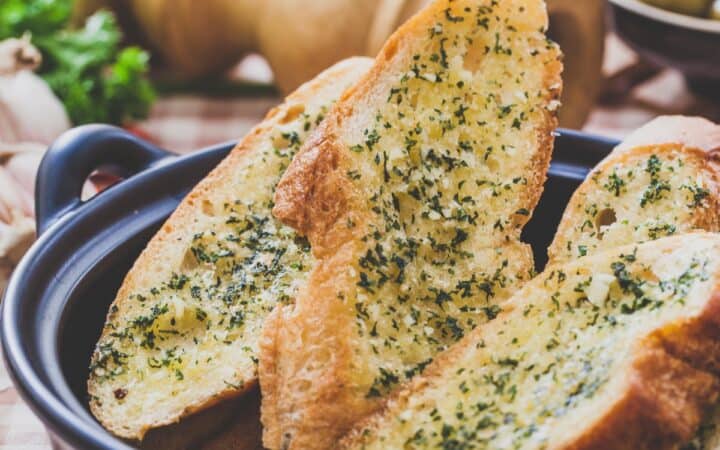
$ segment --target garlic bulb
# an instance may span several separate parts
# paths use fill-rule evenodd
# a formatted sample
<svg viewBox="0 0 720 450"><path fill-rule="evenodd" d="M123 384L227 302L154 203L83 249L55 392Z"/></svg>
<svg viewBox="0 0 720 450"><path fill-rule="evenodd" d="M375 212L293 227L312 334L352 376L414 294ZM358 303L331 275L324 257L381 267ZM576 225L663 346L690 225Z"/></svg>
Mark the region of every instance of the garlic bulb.
<svg viewBox="0 0 720 450"><path fill-rule="evenodd" d="M34 221L30 218L23 216L15 216L10 224L0 223L0 256L0 287L0 295L2 295L13 269L27 250L28 250L34 241L35 235Z"/></svg>
<svg viewBox="0 0 720 450"><path fill-rule="evenodd" d="M25 190L21 186L6 169L0 167L0 294L2 294L10 274L13 268L34 241L35 235L34 221L32 217L32 207L33 203L32 194Z"/></svg>
<svg viewBox="0 0 720 450"><path fill-rule="evenodd" d="M0 294L4 289L11 271L35 239L34 214L34 186L37 170L47 146L62 133L70 128L70 121L62 104L42 79L33 73L41 61L41 55L29 42L28 38L10 39L0 42Z"/></svg>
<svg viewBox="0 0 720 450"><path fill-rule="evenodd" d="M31 71L40 64L40 53L25 39L8 39L0 43L0 143L35 142L49 144L70 127L70 121L63 105L43 80Z"/></svg>
<svg viewBox="0 0 720 450"><path fill-rule="evenodd" d="M9 216L2 214L3 204L8 205L12 204L24 214L30 217L34 217L34 190L36 174L46 149L46 145L29 143L19 144L4 144L0 142L0 162L4 167L0 166L0 187L3 191L0 195L0 221L5 219Z"/></svg>
<svg viewBox="0 0 720 450"><path fill-rule="evenodd" d="M13 269L35 239L34 212L34 185L38 167L47 147L43 144L24 143L20 144L5 144L0 141L0 293L1 295Z"/></svg>

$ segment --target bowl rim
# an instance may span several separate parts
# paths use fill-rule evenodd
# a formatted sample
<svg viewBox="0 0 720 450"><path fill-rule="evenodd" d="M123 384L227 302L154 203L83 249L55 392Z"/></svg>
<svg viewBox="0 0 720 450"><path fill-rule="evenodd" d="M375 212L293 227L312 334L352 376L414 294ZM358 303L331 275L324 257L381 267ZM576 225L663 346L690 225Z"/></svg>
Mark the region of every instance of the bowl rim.
<svg viewBox="0 0 720 450"><path fill-rule="evenodd" d="M28 345L18 319L23 311L22 301L28 296L26 285L43 261L52 261L48 251L62 245L60 241L80 224L96 215L106 205L115 203L138 186L144 186L156 177L161 178L185 166L195 166L206 158L211 159L217 154L221 154L220 161L236 146L234 141L210 146L185 155L173 155L160 161L114 185L69 211L65 212L42 233L21 260L13 272L0 303L0 342L2 357L0 364L4 363L13 386L23 401L44 426L54 448L131 450L138 448L105 431L100 424L90 422L68 405L52 383L42 378L48 368L36 369L31 356L26 350ZM112 127L85 126L67 132L99 136L114 132ZM144 208L150 208L153 203L141 197ZM68 135L73 144L82 136ZM94 234L108 226L104 223ZM135 216L138 211L124 214ZM120 132L129 136L127 131Z"/></svg>
<svg viewBox="0 0 720 450"><path fill-rule="evenodd" d="M115 185L57 220L43 233L21 261L12 276L0 307L0 342L3 349L3 358L14 386L24 402L50 432L51 440L79 448L106 449L133 449L131 445L123 442L96 423L92 423L76 413L41 375L42 371L36 370L29 355L25 350L27 346L19 325L15 320L23 308L21 304L26 295L24 286L39 263L50 258L47 249L56 247L61 238L78 226L78 223L94 216L103 204L112 204L119 198L126 196L135 184L141 186L157 175L170 173L184 165L192 165L206 155L216 152L229 152L233 145L228 143L215 145L190 154L170 159L135 175ZM563 178L583 180L589 168L578 171L576 165L585 167L586 163L574 160L606 153L619 142L615 139L572 130L558 129L553 135L568 140L568 145L583 142L599 149L574 155L565 163L555 162L553 171Z"/></svg>
<svg viewBox="0 0 720 450"><path fill-rule="evenodd" d="M609 0L613 5L657 21L672 25L697 31L711 33L720 35L720 21L716 20L695 17L665 10L655 6L650 5L639 0Z"/></svg>

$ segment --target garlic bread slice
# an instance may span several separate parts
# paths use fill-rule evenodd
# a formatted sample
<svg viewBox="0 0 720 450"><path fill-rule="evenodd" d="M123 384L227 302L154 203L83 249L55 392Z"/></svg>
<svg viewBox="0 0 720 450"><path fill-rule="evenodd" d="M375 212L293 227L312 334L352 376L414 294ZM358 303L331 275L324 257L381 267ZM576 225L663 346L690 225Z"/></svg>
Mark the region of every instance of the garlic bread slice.
<svg viewBox="0 0 720 450"><path fill-rule="evenodd" d="M548 251L550 265L613 247L652 240L662 237L697 230L720 231L720 183L717 160L720 149L720 126L701 118L677 116L661 116L635 131L595 168L574 194L566 209L553 241Z"/></svg>
<svg viewBox="0 0 720 450"><path fill-rule="evenodd" d="M126 278L110 309L104 329L92 358L88 383L91 411L108 430L123 438L141 440L148 430L177 422L184 417L210 407L224 399L239 396L257 384L258 341L265 318L276 305L290 303L314 262L307 241L272 217L273 195L276 184L307 136L316 128L345 89L352 85L369 69L371 60L359 58L339 63L300 88L243 139L225 160L189 194L148 245Z"/></svg>
<svg viewBox="0 0 720 450"><path fill-rule="evenodd" d="M562 71L559 48L546 39L547 13L542 0L436 0L397 31L386 44L369 74L340 100L291 165L276 190L275 216L309 238L316 261L306 286L299 290L296 305L274 312L261 345L260 371L265 446L272 449L330 449L355 421L380 407L383 397L427 366L438 352L443 351L477 326L498 314L502 302L533 273L530 247L520 242L520 233L539 200L551 154Z"/></svg>
<svg viewBox="0 0 720 450"><path fill-rule="evenodd" d="M383 411L357 427L339 448L350 449L412 449L455 448L528 450L533 449L670 449L690 438L700 423L703 412L717 400L720 389L720 333L720 234L696 233L613 249L551 267L516 293L496 320L477 329L439 358L401 392L390 399Z"/></svg>

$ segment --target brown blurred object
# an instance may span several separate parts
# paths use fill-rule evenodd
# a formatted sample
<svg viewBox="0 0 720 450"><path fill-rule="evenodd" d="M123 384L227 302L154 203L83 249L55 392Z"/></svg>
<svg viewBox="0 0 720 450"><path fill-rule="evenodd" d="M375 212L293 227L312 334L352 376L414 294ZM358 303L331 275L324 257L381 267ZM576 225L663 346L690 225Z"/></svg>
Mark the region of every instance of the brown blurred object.
<svg viewBox="0 0 720 450"><path fill-rule="evenodd" d="M260 392L258 387L246 395L236 399L226 400L206 410L191 416L175 424L152 430L146 436L141 445L142 450L221 450L225 449L244 450L262 450L262 427L260 421Z"/></svg>
<svg viewBox="0 0 720 450"><path fill-rule="evenodd" d="M121 16L131 16L152 47L161 54L169 65L189 77L201 77L221 72L231 67L248 53L257 52L267 59L274 72L276 82L282 92L289 92L327 67L346 57L360 55L375 55L391 33L430 0L336 0L332 1L286 0L205 0L201 2L190 0L77 0L76 5L78 18L102 6L113 8ZM566 66L564 107L560 114L561 125L579 129L585 122L601 85L604 32L604 0L548 0L551 22L550 34L564 49Z"/></svg>
<svg viewBox="0 0 720 450"><path fill-rule="evenodd" d="M565 128L580 129L586 122L603 85L603 75L602 71L605 39L605 12L605 0L548 0L550 19L549 36L558 42L565 56L564 62L565 66L563 76L564 84L562 101L563 105L559 112L560 125Z"/></svg>
<svg viewBox="0 0 720 450"><path fill-rule="evenodd" d="M688 87L681 73L672 69L663 69L643 60L613 33L609 33L606 38L606 56L603 70L605 81L597 103L584 130L596 134L622 139L635 129L660 115L681 115L705 117L715 122L720 122L720 104L709 98L694 94Z"/></svg>

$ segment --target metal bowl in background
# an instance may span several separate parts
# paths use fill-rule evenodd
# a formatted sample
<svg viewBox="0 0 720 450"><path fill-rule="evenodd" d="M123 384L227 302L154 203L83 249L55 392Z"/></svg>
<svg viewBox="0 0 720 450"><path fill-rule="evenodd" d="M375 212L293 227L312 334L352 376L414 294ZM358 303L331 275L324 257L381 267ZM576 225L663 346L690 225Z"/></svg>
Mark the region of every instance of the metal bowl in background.
<svg viewBox="0 0 720 450"><path fill-rule="evenodd" d="M654 64L679 70L686 77L689 87L698 94L720 102L720 21L689 16L664 10L637 0L609 0L616 33L623 40L643 58Z"/></svg>
<svg viewBox="0 0 720 450"><path fill-rule="evenodd" d="M8 369L21 396L44 423L57 449L131 449L130 445L112 436L97 423L88 409L86 386L90 356L102 329L107 311L125 275L145 245L189 190L220 162L233 146L231 142L183 157L176 157L116 128L104 126L87 126L68 132L51 147L39 169L36 197L39 237L13 274L2 304L0 336ZM552 166L543 196L522 238L531 243L539 265L545 264L547 248L571 195L587 174L617 143L611 140L563 130L557 136ZM95 168L109 164L124 169L127 178L89 201L81 202L79 197L84 180Z"/></svg>

